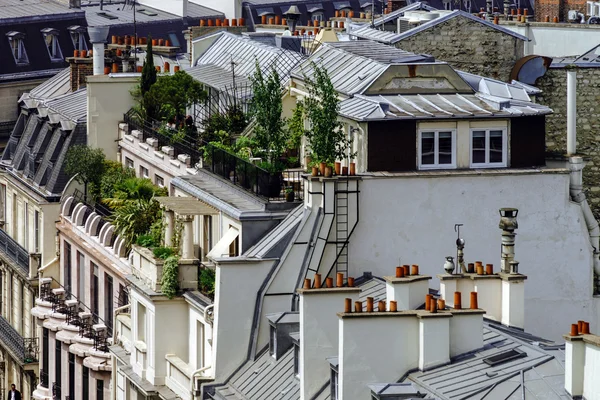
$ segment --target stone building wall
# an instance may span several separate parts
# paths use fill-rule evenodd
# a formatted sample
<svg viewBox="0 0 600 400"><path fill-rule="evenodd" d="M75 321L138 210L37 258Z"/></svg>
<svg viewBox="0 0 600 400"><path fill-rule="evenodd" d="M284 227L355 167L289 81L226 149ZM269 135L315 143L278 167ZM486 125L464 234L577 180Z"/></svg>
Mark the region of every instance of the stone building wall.
<svg viewBox="0 0 600 400"><path fill-rule="evenodd" d="M583 155L588 162L584 170L584 186L591 206L596 218L600 219L600 68L580 68L577 73L577 153ZM566 96L567 92L566 77L566 68L551 68L535 85L544 92L538 98L538 102L552 108L554 113L546 117L546 143L548 152L562 155L566 154L566 133L567 127Z"/></svg>
<svg viewBox="0 0 600 400"><path fill-rule="evenodd" d="M457 69L504 81L508 81L512 69L516 61L524 56L524 42L515 37L462 16L458 16L402 40L395 45L397 47L410 52L429 54L433 56L438 60L447 62Z"/></svg>
<svg viewBox="0 0 600 400"><path fill-rule="evenodd" d="M549 15L551 22L555 16L558 17L560 22L568 22L568 10L576 10L584 14L586 13L586 0L535 0L535 12L534 10L535 21L539 22L544 21L545 17Z"/></svg>

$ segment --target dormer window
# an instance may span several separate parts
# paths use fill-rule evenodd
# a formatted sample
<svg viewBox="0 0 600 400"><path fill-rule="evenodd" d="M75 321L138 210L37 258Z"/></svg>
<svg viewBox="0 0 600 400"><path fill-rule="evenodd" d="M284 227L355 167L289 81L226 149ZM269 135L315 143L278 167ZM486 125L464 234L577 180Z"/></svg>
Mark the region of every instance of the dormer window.
<svg viewBox="0 0 600 400"><path fill-rule="evenodd" d="M85 28L78 26L72 26L68 28L68 29L75 49L80 51L88 49L86 40L84 32Z"/></svg>
<svg viewBox="0 0 600 400"><path fill-rule="evenodd" d="M506 167L507 163L507 135L505 129L473 129L471 132L471 167L475 168L496 167Z"/></svg>
<svg viewBox="0 0 600 400"><path fill-rule="evenodd" d="M270 324L269 345L269 353L275 360L279 360L283 355L292 350L291 348L294 344L293 333L298 332L299 328L299 314L296 312L287 312L285 313L270 314L266 316Z"/></svg>
<svg viewBox="0 0 600 400"><path fill-rule="evenodd" d="M331 400L339 400L339 377L337 365L331 365L330 376L330 396Z"/></svg>
<svg viewBox="0 0 600 400"><path fill-rule="evenodd" d="M47 28L42 30L44 41L51 59L51 61L62 61L63 59L58 39L58 31L51 28Z"/></svg>
<svg viewBox="0 0 600 400"><path fill-rule="evenodd" d="M312 13L311 14L311 20L314 21L318 21L320 22L325 20L324 13L323 11L316 11Z"/></svg>
<svg viewBox="0 0 600 400"><path fill-rule="evenodd" d="M443 0L443 5L445 10L451 10L452 8L452 4L451 0Z"/></svg>
<svg viewBox="0 0 600 400"><path fill-rule="evenodd" d="M27 64L29 63L27 55L25 48L24 41L25 35L22 33L14 31L10 31L7 35L13 56L16 64L21 65Z"/></svg>
<svg viewBox="0 0 600 400"><path fill-rule="evenodd" d="M419 132L419 169L447 169L456 167L456 134L454 130L428 130Z"/></svg>
<svg viewBox="0 0 600 400"><path fill-rule="evenodd" d="M469 12L470 10L471 12L471 0L464 0L464 6L465 10Z"/></svg>

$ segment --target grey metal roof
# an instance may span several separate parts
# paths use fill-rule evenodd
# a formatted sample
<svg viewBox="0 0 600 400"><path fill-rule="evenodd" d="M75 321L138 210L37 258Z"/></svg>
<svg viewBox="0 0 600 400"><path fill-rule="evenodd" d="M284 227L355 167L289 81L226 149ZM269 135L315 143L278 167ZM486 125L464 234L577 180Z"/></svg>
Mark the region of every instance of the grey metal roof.
<svg viewBox="0 0 600 400"><path fill-rule="evenodd" d="M88 23L91 27L96 25L103 26L133 24L134 19L132 6L121 3L108 4L105 2L101 11L99 3L82 6ZM135 18L137 24L142 24L170 20L181 20L180 16L147 6L137 4ZM194 3L188 2L187 17L196 18L205 18L218 16L222 16L222 13L213 9ZM149 15L140 11L144 9L155 15ZM101 15L105 14L115 18L108 18Z"/></svg>
<svg viewBox="0 0 600 400"><path fill-rule="evenodd" d="M70 9L67 5L51 0L0 0L0 24L11 23L10 20L23 18L34 17L38 20L49 16L66 15L72 17L80 15L83 16L83 11L76 9Z"/></svg>
<svg viewBox="0 0 600 400"><path fill-rule="evenodd" d="M355 285L361 289L359 296L359 301L361 301L363 305L363 311L366 311L366 303L367 297L373 297L375 304L382 300L386 300L386 285L384 281L379 278L374 278L359 282L359 283Z"/></svg>
<svg viewBox="0 0 600 400"><path fill-rule="evenodd" d="M68 93L71 91L70 82L70 68L66 68L54 76L33 89L29 93L27 97L38 100L43 100L57 97Z"/></svg>
<svg viewBox="0 0 600 400"><path fill-rule="evenodd" d="M428 4L421 2L416 2L396 10L388 14L386 14L382 17L375 19L374 26L379 26L403 16L406 11L422 10L431 11L436 11L437 9L428 5Z"/></svg>
<svg viewBox="0 0 600 400"><path fill-rule="evenodd" d="M266 350L258 357L256 361L249 361L237 372L232 376L227 385L215 388L215 398L223 400L298 400L300 396L299 380L295 376L293 368L294 356L293 346L276 361Z"/></svg>
<svg viewBox="0 0 600 400"><path fill-rule="evenodd" d="M481 93L504 98L526 101L531 101L527 90L521 85L510 84L497 80L462 71L457 70L458 74L476 91Z"/></svg>
<svg viewBox="0 0 600 400"><path fill-rule="evenodd" d="M427 30L430 28L454 18L459 17L463 17L479 23L486 26L524 41L529 41L528 38L500 25L493 24L492 22L479 18L467 12L460 10L456 10L447 14L427 22L414 28L398 34L397 41L399 41L416 34Z"/></svg>
<svg viewBox="0 0 600 400"><path fill-rule="evenodd" d="M440 399L543 399L547 400L570 399L564 389L564 350L557 346L553 347L537 346L535 341L531 342L522 340L506 332L495 328L493 324L486 323L483 330L484 338L484 348L471 354L453 361L450 365L434 369L427 372L415 372L408 375L408 380L424 390ZM497 365L488 365L483 359L512 349L516 349L525 353L525 357L513 359Z"/></svg>
<svg viewBox="0 0 600 400"><path fill-rule="evenodd" d="M432 119L439 118L443 119L466 118L513 117L531 115L542 115L549 114L553 111L548 107L530 102L514 100L481 94L460 94L400 95L374 96L366 96L358 95L340 102L339 115L358 121L392 119Z"/></svg>
<svg viewBox="0 0 600 400"><path fill-rule="evenodd" d="M370 24L365 24L359 28L353 30L349 33L351 37L358 37L356 38L371 40L386 44L391 44L395 43L399 41L399 35L395 32L379 30L377 29L371 28Z"/></svg>
<svg viewBox="0 0 600 400"><path fill-rule="evenodd" d="M238 98L247 98L251 96L250 87L250 81L246 76L238 75L236 70L235 83L236 87L243 87L245 90L233 91L233 76L231 70L226 70L216 65L208 64L201 64L186 70L185 71L195 79L204 84L221 91L228 91L228 93L236 93Z"/></svg>
<svg viewBox="0 0 600 400"><path fill-rule="evenodd" d="M232 71L232 60L235 64L235 71L236 75L242 75L248 77L254 73L257 62L263 71L265 71L275 68L283 81L287 78L291 69L297 65L303 58L299 53L270 46L264 44L244 37L231 34L227 32L219 32L220 37L199 57L196 65L207 64L215 65L227 71Z"/></svg>
<svg viewBox="0 0 600 400"><path fill-rule="evenodd" d="M337 91L347 94L359 93L371 84L374 79L387 69L389 65L394 64L431 61L431 57L407 52L394 47L371 41L353 41L330 43L323 43L313 54L309 59L293 70L292 76L302 80L305 76L312 79L313 73L312 61L326 69L333 85Z"/></svg>
<svg viewBox="0 0 600 400"><path fill-rule="evenodd" d="M87 115L87 89L83 88L75 92L67 94L51 100L44 102L48 109L59 114L64 117L69 119L74 122L85 122Z"/></svg>
<svg viewBox="0 0 600 400"><path fill-rule="evenodd" d="M264 258L271 254L271 250L277 247L279 243L283 241L293 232L297 229L300 223L306 216L303 203L293 210L272 230L267 234L256 244L247 250L244 254L245 257Z"/></svg>
<svg viewBox="0 0 600 400"><path fill-rule="evenodd" d="M550 68L564 68L565 66L573 64L582 67L591 68L600 67L600 45L597 45L584 54L579 56L575 56L557 57L553 59Z"/></svg>

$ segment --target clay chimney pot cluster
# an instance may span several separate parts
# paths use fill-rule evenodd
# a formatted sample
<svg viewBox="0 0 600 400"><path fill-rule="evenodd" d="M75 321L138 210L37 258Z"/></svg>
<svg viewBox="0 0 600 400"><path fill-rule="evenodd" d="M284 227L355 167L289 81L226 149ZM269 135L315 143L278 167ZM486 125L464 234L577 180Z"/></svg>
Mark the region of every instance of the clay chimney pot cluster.
<svg viewBox="0 0 600 400"><path fill-rule="evenodd" d="M321 274L317 273L314 276L312 283L311 279L307 278L304 280L303 289L322 289L322 279ZM355 287L355 279L352 277L348 277L346 285L344 285L344 273L337 273L337 287L341 288L345 286L348 287ZM327 277L325 280L325 288L333 288L333 278Z"/></svg>
<svg viewBox="0 0 600 400"><path fill-rule="evenodd" d="M572 336L585 335L590 334L589 324L590 323L582 320L578 320L577 324L572 324L571 326L571 330L570 335Z"/></svg>

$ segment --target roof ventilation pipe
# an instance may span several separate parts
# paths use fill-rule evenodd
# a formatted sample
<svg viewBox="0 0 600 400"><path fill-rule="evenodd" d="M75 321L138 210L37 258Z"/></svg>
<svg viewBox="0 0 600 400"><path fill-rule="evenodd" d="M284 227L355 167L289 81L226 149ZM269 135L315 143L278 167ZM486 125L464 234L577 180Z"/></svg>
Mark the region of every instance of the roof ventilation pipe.
<svg viewBox="0 0 600 400"><path fill-rule="evenodd" d="M567 71L567 153L570 157L576 154L576 87L577 85L576 70L571 69Z"/></svg>
<svg viewBox="0 0 600 400"><path fill-rule="evenodd" d="M109 31L109 27L88 27L88 32L90 40L93 45L93 75L104 75L104 45L107 41Z"/></svg>

